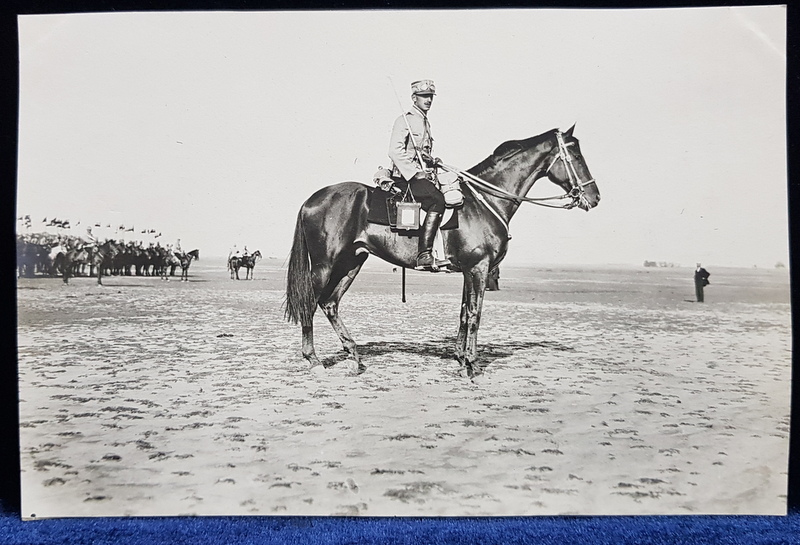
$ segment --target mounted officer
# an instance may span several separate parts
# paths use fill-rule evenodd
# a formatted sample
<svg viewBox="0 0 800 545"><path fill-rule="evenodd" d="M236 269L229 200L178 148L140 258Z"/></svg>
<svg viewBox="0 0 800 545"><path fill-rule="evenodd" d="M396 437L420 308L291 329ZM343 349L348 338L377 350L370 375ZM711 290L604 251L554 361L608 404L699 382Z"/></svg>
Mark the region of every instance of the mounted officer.
<svg viewBox="0 0 800 545"><path fill-rule="evenodd" d="M395 120L392 130L389 149L389 156L393 163L392 178L398 180L397 185L404 191L406 186L410 188L413 198L421 204L421 208L427 212L420 234L416 270L435 270L436 266L432 251L434 239L441 222L445 207L445 200L443 195L435 185L435 167L438 161L432 158L433 139L427 114L431 107L435 93L435 86L433 80L419 80L411 84L413 107Z"/></svg>

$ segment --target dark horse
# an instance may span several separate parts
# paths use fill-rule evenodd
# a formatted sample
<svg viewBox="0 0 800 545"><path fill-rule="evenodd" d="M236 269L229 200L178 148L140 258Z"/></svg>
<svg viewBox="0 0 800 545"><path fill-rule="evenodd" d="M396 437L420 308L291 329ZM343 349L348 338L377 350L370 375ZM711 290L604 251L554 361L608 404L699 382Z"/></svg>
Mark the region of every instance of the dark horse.
<svg viewBox="0 0 800 545"><path fill-rule="evenodd" d="M254 275L253 271L256 264L262 257L260 250L256 250L253 254L244 256L233 256L228 259L228 268L231 272L231 279L239 280L238 270L243 267L246 269L246 279L253 279Z"/></svg>
<svg viewBox="0 0 800 545"><path fill-rule="evenodd" d="M231 280L235 279L239 280L238 272L242 265L241 262L242 259L241 256L232 256L228 258L227 267L230 272Z"/></svg>
<svg viewBox="0 0 800 545"><path fill-rule="evenodd" d="M175 255L180 261L181 272L181 276L180 281L188 281L188 270L190 266L192 259L199 260L199 249L195 249L191 251L186 253L175 253Z"/></svg>
<svg viewBox="0 0 800 545"><path fill-rule="evenodd" d="M111 268L113 258L119 253L119 249L113 241L107 240L102 243L93 239L94 243L89 245L70 249L64 254L59 253L56 257L56 261L62 263L63 271L63 282L67 284L70 277L75 275L77 271L77 266L88 263L90 267L90 277L96 273L98 285L102 285L102 281L103 271Z"/></svg>
<svg viewBox="0 0 800 545"><path fill-rule="evenodd" d="M550 200L526 198L526 194L537 179L545 176L565 191L560 197L572 200L562 208L578 207L587 211L600 203L599 191L581 154L578 141L572 134L574 127L563 133L555 129L529 139L507 142L499 146L491 156L461 175L466 197L458 215L459 228L441 232L446 255L454 270L462 272L464 279L460 321L455 350L455 357L469 378L482 373L482 367L476 363L477 336L488 273L497 267L505 256L509 238L508 223L523 201ZM418 239L399 235L386 226L367 222L368 195L372 188L360 183L344 182L318 190L300 207L288 266L285 311L287 320L302 325L302 354L314 368L321 363L316 355L313 342L313 318L317 305L322 310L355 362L354 372L365 371L353 339L339 316L338 304L370 253L392 264L409 268L414 268L418 249Z"/></svg>
<svg viewBox="0 0 800 545"><path fill-rule="evenodd" d="M240 266L246 268L246 279L254 279L254 268L257 262L262 258L262 253L257 249L253 254L246 256L240 257ZM235 273L238 280L238 268Z"/></svg>

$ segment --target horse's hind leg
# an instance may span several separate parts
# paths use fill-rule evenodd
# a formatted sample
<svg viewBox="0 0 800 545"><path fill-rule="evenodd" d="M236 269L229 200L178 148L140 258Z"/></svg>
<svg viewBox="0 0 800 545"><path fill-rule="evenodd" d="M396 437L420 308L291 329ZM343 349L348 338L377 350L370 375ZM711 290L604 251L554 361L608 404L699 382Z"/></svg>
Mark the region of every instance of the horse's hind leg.
<svg viewBox="0 0 800 545"><path fill-rule="evenodd" d="M354 360L352 371L356 374L362 373L367 369L361 362L356 343L341 319L338 312L339 302L348 289L359 272L369 254L360 254L350 259L340 270L344 271L337 284L328 297L319 301L319 305L339 337L345 350Z"/></svg>
<svg viewBox="0 0 800 545"><path fill-rule="evenodd" d="M301 352L303 356L309 363L312 369L322 365L315 352L313 336L313 322L311 325L302 327L302 333Z"/></svg>

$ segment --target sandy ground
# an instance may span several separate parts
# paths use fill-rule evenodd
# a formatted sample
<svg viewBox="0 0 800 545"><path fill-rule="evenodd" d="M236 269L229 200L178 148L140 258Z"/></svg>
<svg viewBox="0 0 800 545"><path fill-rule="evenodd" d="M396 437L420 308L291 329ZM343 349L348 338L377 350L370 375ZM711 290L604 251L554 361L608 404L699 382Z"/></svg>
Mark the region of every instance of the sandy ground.
<svg viewBox="0 0 800 545"><path fill-rule="evenodd" d="M284 322L281 307L285 271L278 260L261 261L254 281L230 281L222 263L193 263L190 283L149 278L107 278L102 288L81 277L64 286L56 279L18 280L21 455L24 517L139 515L282 514L328 515L463 515L785 513L790 401L790 317L788 272L779 270L713 269L704 305L693 303L692 269L503 267L500 292L487 293L479 340L486 375L477 385L459 376L452 354L460 305L461 275L408 273L408 303L400 303L400 275L381 262L369 263L343 301L341 314L360 346L368 372L352 378L345 361L321 373L310 372L299 353L300 328ZM341 361L341 347L325 318L317 315L316 344L322 360Z"/></svg>

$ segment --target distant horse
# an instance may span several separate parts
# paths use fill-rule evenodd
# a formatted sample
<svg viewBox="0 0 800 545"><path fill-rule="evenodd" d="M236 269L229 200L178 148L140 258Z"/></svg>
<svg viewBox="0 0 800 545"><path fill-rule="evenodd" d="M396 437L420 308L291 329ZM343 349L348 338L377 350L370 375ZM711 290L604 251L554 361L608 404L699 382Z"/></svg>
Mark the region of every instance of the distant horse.
<svg viewBox="0 0 800 545"><path fill-rule="evenodd" d="M110 270L114 258L119 251L119 247L110 239L101 244L97 243L78 247L67 247L59 246L52 249L55 254L53 258L54 270L61 270L63 282L68 285L70 277L77 275L81 267L89 264L91 277L96 272L98 285L102 285L103 270Z"/></svg>
<svg viewBox="0 0 800 545"><path fill-rule="evenodd" d="M90 265L90 271L93 267L97 275L97 284L102 286L102 277L104 270L111 270L113 266L113 260L121 250L117 243L111 240L107 240L103 243L93 247L89 259Z"/></svg>
<svg viewBox="0 0 800 545"><path fill-rule="evenodd" d="M84 247L71 247L67 248L59 246L53 260L55 271L61 271L63 282L68 285L69 278L77 275L80 263L89 260L89 253Z"/></svg>
<svg viewBox="0 0 800 545"><path fill-rule="evenodd" d="M262 253L257 249L253 254L242 256L231 256L228 260L227 267L231 274L231 279L240 280L238 272L240 268L244 267L246 270L246 279L253 279L253 270L257 262L262 258Z"/></svg>
<svg viewBox="0 0 800 545"><path fill-rule="evenodd" d="M536 202L545 206L553 206L525 196L538 178L546 177L567 193L556 198L570 198L563 208L578 207L587 211L600 203L599 191L581 154L578 140L572 136L574 126L564 133L555 129L528 139L503 143L486 159L468 171L461 173L465 189L464 202L458 213L459 228L440 232L446 253L454 270L462 272L464 279L460 321L455 350L455 356L466 375L472 377L484 371L476 361L477 335L488 274L506 257L509 235L508 223L522 202ZM339 316L339 303L370 253L394 265L410 268L415 266L418 247L418 238L399 235L386 226L369 223L366 216L371 187L355 182L345 182L322 188L305 201L298 214L293 244L288 265L285 314L288 321L302 325L302 354L313 367L321 364L315 352L313 341L313 318L317 305L322 310L338 335L344 348L355 361L354 372L365 371L353 339Z"/></svg>
<svg viewBox="0 0 800 545"><path fill-rule="evenodd" d="M91 256L90 250L82 246L78 247L70 245L66 246L59 245L53 248L50 254L52 260L53 266L51 270L51 275L61 273L63 282L69 284L69 278L77 275L82 265L88 262Z"/></svg>
<svg viewBox="0 0 800 545"><path fill-rule="evenodd" d="M246 268L246 279L253 279L254 271L255 264L262 258L262 254L258 249L254 253L248 256L243 256L240 261L242 267ZM238 269L237 271L237 280L238 278Z"/></svg>
<svg viewBox="0 0 800 545"><path fill-rule="evenodd" d="M160 271L160 276L161 280L169 280L169 276L173 276L177 267L181 266L182 262L180 258L180 254L165 250L162 260L162 267Z"/></svg>
<svg viewBox="0 0 800 545"><path fill-rule="evenodd" d="M230 272L232 281L234 279L239 280L238 272L242 265L242 257L237 255L228 257L227 267Z"/></svg>
<svg viewBox="0 0 800 545"><path fill-rule="evenodd" d="M176 257L180 260L181 274L181 281L188 281L188 270L191 263L192 259L199 260L199 249L195 249L191 251L186 253L175 253Z"/></svg>

